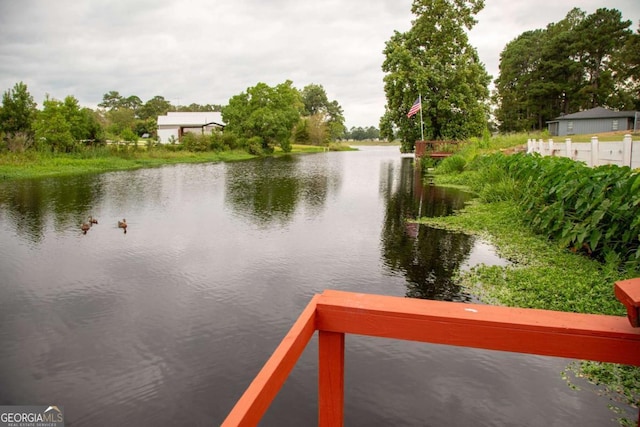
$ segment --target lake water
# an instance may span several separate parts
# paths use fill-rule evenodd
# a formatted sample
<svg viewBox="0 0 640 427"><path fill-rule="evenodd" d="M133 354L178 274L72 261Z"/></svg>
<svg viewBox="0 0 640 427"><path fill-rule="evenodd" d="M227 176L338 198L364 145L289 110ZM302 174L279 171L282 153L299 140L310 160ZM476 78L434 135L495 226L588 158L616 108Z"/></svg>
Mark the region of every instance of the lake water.
<svg viewBox="0 0 640 427"><path fill-rule="evenodd" d="M421 185L414 172L413 159L401 156L396 147L375 147L353 152L315 154L223 164L185 165L85 176L0 183L0 405L63 405L68 426L219 425L312 297L326 289L456 301L474 301L450 280L454 270L480 263L503 263L489 245L470 236L405 223L404 219L424 215L448 215L470 198L462 192ZM572 391L559 376L567 360L354 336L346 336L345 423L352 426L615 426L607 400L590 391ZM309 426L317 424L317 341L315 337L262 421L263 426ZM90 214L99 220L85 235L79 226ZM124 217L129 225L126 233L116 225Z"/></svg>

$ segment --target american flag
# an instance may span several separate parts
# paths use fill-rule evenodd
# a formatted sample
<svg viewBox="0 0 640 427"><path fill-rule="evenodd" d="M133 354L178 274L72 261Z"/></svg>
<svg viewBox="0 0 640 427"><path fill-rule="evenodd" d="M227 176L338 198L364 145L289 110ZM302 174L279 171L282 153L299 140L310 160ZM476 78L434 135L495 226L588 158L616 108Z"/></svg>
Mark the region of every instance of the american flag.
<svg viewBox="0 0 640 427"><path fill-rule="evenodd" d="M414 103L407 114L407 117L410 118L418 112L421 108L421 100L419 96L418 98Z"/></svg>

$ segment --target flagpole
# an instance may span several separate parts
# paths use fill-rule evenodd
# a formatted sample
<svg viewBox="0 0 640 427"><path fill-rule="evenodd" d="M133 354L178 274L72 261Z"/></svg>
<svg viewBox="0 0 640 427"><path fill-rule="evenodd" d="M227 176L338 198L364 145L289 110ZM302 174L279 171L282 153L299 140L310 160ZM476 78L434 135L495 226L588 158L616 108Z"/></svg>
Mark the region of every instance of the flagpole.
<svg viewBox="0 0 640 427"><path fill-rule="evenodd" d="M421 129L421 140L424 141L424 135L423 126L424 128L423 122L422 105L422 101L421 94L419 94L420 107L420 111Z"/></svg>

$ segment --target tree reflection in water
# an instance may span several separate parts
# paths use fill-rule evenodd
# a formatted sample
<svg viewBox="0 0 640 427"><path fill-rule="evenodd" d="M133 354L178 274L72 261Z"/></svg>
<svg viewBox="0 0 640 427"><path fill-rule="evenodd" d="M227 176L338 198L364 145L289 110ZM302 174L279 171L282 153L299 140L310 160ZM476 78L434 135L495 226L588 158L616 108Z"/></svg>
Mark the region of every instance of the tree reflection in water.
<svg viewBox="0 0 640 427"><path fill-rule="evenodd" d="M297 210L302 207L313 215L324 209L328 193L339 186L339 174L332 170L330 164L319 161L309 162L302 156L283 156L285 157L259 159L249 162L239 163L227 169L226 184L226 196L228 204L238 213L253 223L262 227L277 225L285 225L292 221Z"/></svg>
<svg viewBox="0 0 640 427"><path fill-rule="evenodd" d="M406 222L407 219L414 219L421 216L431 217L448 215L463 207L472 196L459 190L438 187L431 185L423 186L419 170L413 166L413 160L407 157L401 161L400 171L394 171L394 163L387 163L387 172L382 174L381 190L387 202L382 237L384 265L391 273L405 275L407 282L406 296L416 298L455 301L468 301L471 297L462 291L452 280L452 276L468 257L475 243L473 236Z"/></svg>

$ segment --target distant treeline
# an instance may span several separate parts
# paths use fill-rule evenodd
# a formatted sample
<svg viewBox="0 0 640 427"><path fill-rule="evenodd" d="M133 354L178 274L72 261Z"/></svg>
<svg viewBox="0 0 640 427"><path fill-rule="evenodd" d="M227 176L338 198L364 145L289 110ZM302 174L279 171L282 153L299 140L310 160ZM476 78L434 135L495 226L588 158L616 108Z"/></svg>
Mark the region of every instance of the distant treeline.
<svg viewBox="0 0 640 427"><path fill-rule="evenodd" d="M373 126L365 128L361 127L353 127L349 130L345 130L344 139L360 141L365 140L376 140L380 138L380 130Z"/></svg>
<svg viewBox="0 0 640 427"><path fill-rule="evenodd" d="M46 96L40 110L24 83L20 82L3 94L0 109L0 151L20 152L31 149L44 152L65 153L78 151L89 145L99 145L109 141L136 143L143 136L151 147L157 137L157 117L170 111L193 112L221 112L225 126L223 134L192 135L185 141L172 141L173 144L183 142L184 148L194 151L236 149L245 150L253 154L271 153L276 146L286 152L290 151L292 143L327 146L333 141L344 139L378 139L379 133L375 127L345 129L342 108L336 100L329 100L322 85L310 84L299 90L289 80L272 87L262 82L231 98L227 105L210 104L202 105L174 106L162 96L155 96L144 103L138 96L123 96L117 91L107 92L96 110L80 106L76 97L68 96L62 101Z"/></svg>

